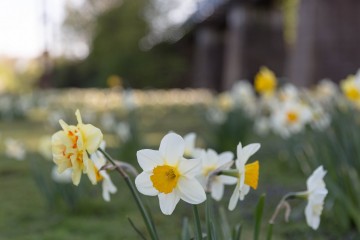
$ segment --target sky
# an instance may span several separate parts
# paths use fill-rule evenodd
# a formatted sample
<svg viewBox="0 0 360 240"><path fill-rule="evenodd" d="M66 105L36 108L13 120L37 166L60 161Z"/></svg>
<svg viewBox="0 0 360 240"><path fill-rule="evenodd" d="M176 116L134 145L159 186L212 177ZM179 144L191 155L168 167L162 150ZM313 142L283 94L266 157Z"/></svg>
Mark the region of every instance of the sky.
<svg viewBox="0 0 360 240"><path fill-rule="evenodd" d="M0 57L31 58L39 56L42 52L44 48L44 38L45 34L43 22L44 2L46 5L46 10L48 18L47 32L46 37L52 43L57 41L51 41L59 35L61 23L64 17L64 5L67 0L0 0ZM55 53L61 51L61 46L51 46Z"/></svg>
<svg viewBox="0 0 360 240"><path fill-rule="evenodd" d="M29 59L37 57L42 54L46 42L50 50L50 55L55 56L60 55L66 51L62 45L61 25L65 14L64 8L66 3L79 6L86 0L0 0L0 58L6 57L22 59ZM193 12L197 2L201 0L172 0L179 3L170 13L172 23L177 23L183 21ZM74 54L79 57L87 54L86 47L80 45L75 48L80 52ZM43 18L44 14L44 5L46 7L47 24L45 29Z"/></svg>

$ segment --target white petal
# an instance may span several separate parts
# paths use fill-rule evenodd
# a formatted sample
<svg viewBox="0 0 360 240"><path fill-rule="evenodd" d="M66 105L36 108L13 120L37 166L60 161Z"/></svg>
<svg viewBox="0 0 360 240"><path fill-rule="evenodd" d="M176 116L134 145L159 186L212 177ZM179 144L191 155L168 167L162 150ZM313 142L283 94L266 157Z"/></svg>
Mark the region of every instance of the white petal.
<svg viewBox="0 0 360 240"><path fill-rule="evenodd" d="M206 164L209 165L215 165L218 161L218 154L212 149L208 149L207 152L207 159Z"/></svg>
<svg viewBox="0 0 360 240"><path fill-rule="evenodd" d="M156 190L153 186L153 184L150 178L151 174L150 172L143 172L137 176L135 180L135 184L139 192L145 195L151 196L155 196L159 194L158 190Z"/></svg>
<svg viewBox="0 0 360 240"><path fill-rule="evenodd" d="M201 161L198 159L187 159L181 158L183 159L179 162L178 169L181 175L185 175L187 177L193 177L199 175L201 172Z"/></svg>
<svg viewBox="0 0 360 240"><path fill-rule="evenodd" d="M217 176L218 181L222 183L222 184L233 185L231 184L236 184L238 179L235 177L233 177L221 175L219 176Z"/></svg>
<svg viewBox="0 0 360 240"><path fill-rule="evenodd" d="M180 177L178 181L177 188L180 198L186 202L190 203L191 204L198 204L206 200L206 195L204 190L200 183L194 178Z"/></svg>
<svg viewBox="0 0 360 240"><path fill-rule="evenodd" d="M223 195L224 191L224 185L221 183L217 181L213 181L215 182L212 182L211 189L211 195L216 201L220 201Z"/></svg>
<svg viewBox="0 0 360 240"><path fill-rule="evenodd" d="M240 142L237 148L237 157L240 162L244 164L245 164L250 157L251 156L258 151L261 145L259 143L255 143L251 144L248 145L243 148L242 149L241 144Z"/></svg>
<svg viewBox="0 0 360 240"><path fill-rule="evenodd" d="M245 196L249 193L250 189L250 186L245 184L240 188L240 199L241 201L244 200Z"/></svg>
<svg viewBox="0 0 360 240"><path fill-rule="evenodd" d="M308 202L308 203L305 209L305 214L307 223L312 229L317 230L319 226L320 222L320 216L315 214L314 213L312 207L313 207L311 203L312 202Z"/></svg>
<svg viewBox="0 0 360 240"><path fill-rule="evenodd" d="M224 152L220 154L218 158L219 158L218 166L220 166L224 164L233 160L234 156L234 154L233 153L228 151L229 152Z"/></svg>
<svg viewBox="0 0 360 240"><path fill-rule="evenodd" d="M161 141L159 149L162 155L166 160L169 165L176 165L181 157L183 156L185 148L185 143L183 139L180 135L173 133L168 133Z"/></svg>
<svg viewBox="0 0 360 240"><path fill-rule="evenodd" d="M234 210L236 206L238 201L239 201L240 190L240 186L239 182L238 182L232 195L230 199L228 208L230 211Z"/></svg>
<svg viewBox="0 0 360 240"><path fill-rule="evenodd" d="M323 166L319 166L312 174L307 180L307 187L309 191L311 191L319 187L324 187L325 185L324 180L323 182L324 175L325 177L326 172L323 168Z"/></svg>
<svg viewBox="0 0 360 240"><path fill-rule="evenodd" d="M137 151L137 156L138 162L140 166L144 171L148 171L151 170L157 166L165 164L164 163L164 161L161 156L160 152L156 150L144 149L142 150Z"/></svg>
<svg viewBox="0 0 360 240"><path fill-rule="evenodd" d="M171 215L180 199L180 198L174 191L168 194L161 193L158 195L160 208L163 214L167 215Z"/></svg>

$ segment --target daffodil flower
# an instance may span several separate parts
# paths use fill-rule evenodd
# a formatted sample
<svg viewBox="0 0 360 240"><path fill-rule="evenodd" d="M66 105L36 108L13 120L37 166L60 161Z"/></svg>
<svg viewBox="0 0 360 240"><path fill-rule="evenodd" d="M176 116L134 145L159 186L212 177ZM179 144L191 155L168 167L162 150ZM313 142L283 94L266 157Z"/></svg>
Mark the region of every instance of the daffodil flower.
<svg viewBox="0 0 360 240"><path fill-rule="evenodd" d="M233 163L233 153L229 152L225 152L218 155L213 149L208 149L207 151L203 150L201 158L202 165L202 169L201 173L198 178L204 189L209 185L211 194L212 198L218 201L222 198L224 191L224 184L229 185L234 184L238 181L236 177L227 176L223 175L215 176L210 179L211 183L210 184L206 183L209 177L209 174L222 166L227 165L227 167L221 170L226 170L230 168Z"/></svg>
<svg viewBox="0 0 360 240"><path fill-rule="evenodd" d="M346 79L341 81L340 86L344 94L348 100L354 103L358 106L360 105L360 71L355 75L357 76L351 75L346 78Z"/></svg>
<svg viewBox="0 0 360 240"><path fill-rule="evenodd" d="M80 181L82 172L87 174L90 180L93 184L97 184L97 178L98 170L87 154L93 154L99 146L103 138L103 135L99 129L90 124L83 124L79 110L77 110L75 114L78 122L77 126L66 124L62 119L59 122L63 130L56 132L52 137L52 144L53 160L58 166L58 172L61 173L70 167L72 170L72 178L73 184L78 185Z"/></svg>
<svg viewBox="0 0 360 240"><path fill-rule="evenodd" d="M102 196L105 201L109 202L110 200L110 193L113 194L117 192L117 188L116 187L113 183L111 179L109 174L104 170L100 170L106 163L107 162L105 158L101 152L97 151L91 155L91 159L94 163L96 168L99 169L97 175L97 180L98 182L102 181ZM100 145L100 149L105 150L106 145L105 141L102 141Z"/></svg>
<svg viewBox="0 0 360 240"><path fill-rule="evenodd" d="M150 196L158 196L161 211L167 215L171 215L180 199L191 204L198 204L206 200L206 196L203 188L195 177L199 173L201 166L200 160L196 159L185 159L183 156L185 148L185 143L182 137L174 133L168 133L161 141L159 150L144 149L137 152L138 163L143 170L143 172L136 177L135 182L137 188L140 193Z"/></svg>
<svg viewBox="0 0 360 240"><path fill-rule="evenodd" d="M275 74L269 69L265 67L261 67L260 71L259 72L255 77L254 83L256 91L261 94L265 95L269 95L273 94L276 88L277 84L277 80Z"/></svg>
<svg viewBox="0 0 360 240"><path fill-rule="evenodd" d="M323 168L323 166L319 166L307 180L307 191L302 194L308 198L308 203L305 209L305 214L307 223L312 229L316 230L319 226L320 222L320 218L323 208L325 198L328 192L325 183L323 179L327 172Z"/></svg>
<svg viewBox="0 0 360 240"><path fill-rule="evenodd" d="M237 147L237 160L235 161L238 172L238 177L237 184L233 193L230 199L229 206L228 205L229 210L234 210L236 206L239 199L243 200L250 190L250 187L257 189L258 182L259 168L259 163L260 162L256 161L250 164L245 165L250 157L258 151L260 147L259 143L250 144L244 147L243 148L240 142Z"/></svg>

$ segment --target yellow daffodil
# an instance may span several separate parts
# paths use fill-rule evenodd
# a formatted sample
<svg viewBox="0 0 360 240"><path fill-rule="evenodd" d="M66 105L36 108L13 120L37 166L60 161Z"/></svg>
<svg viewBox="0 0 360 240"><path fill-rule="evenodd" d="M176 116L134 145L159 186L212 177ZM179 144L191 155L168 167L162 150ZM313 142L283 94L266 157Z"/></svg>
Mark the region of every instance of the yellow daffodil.
<svg viewBox="0 0 360 240"><path fill-rule="evenodd" d="M103 138L103 135L99 129L90 124L83 124L79 110L77 110L75 114L78 122L77 126L67 124L62 120L58 121L63 129L54 134L52 137L52 144L53 160L58 166L58 172L61 173L70 167L72 170L72 180L75 185L78 185L80 181L82 172L87 174L90 180L94 184L96 184L98 171L94 164L91 160L88 155L94 153L98 148Z"/></svg>
<svg viewBox="0 0 360 240"><path fill-rule="evenodd" d="M197 159L186 159L183 157L185 149L185 143L182 137L174 133L168 133L161 141L159 150L144 149L137 152L138 163L143 170L143 172L136 177L135 182L138 191L145 195L152 196L158 196L161 211L167 215L171 215L180 199L181 199L191 204L198 204L205 201L206 197L204 189L195 177L199 172L201 168L201 162Z"/></svg>
<svg viewBox="0 0 360 240"><path fill-rule="evenodd" d="M343 92L347 99L359 106L360 106L360 73L359 73L355 76L351 75L349 76L339 84Z"/></svg>
<svg viewBox="0 0 360 240"><path fill-rule="evenodd" d="M234 210L236 206L239 199L243 200L250 190L250 187L257 190L259 171L259 163L260 162L256 161L250 164L245 165L249 158L258 151L260 147L259 143L250 144L244 147L243 148L240 142L237 147L237 160L235 161L238 172L238 179L237 184L233 193L230 199L229 206L228 205L229 210Z"/></svg>
<svg viewBox="0 0 360 240"><path fill-rule="evenodd" d="M265 95L270 95L275 91L277 84L277 80L275 75L272 71L265 67L261 67L260 71L259 71L255 77L254 86L255 84L255 90L259 93Z"/></svg>

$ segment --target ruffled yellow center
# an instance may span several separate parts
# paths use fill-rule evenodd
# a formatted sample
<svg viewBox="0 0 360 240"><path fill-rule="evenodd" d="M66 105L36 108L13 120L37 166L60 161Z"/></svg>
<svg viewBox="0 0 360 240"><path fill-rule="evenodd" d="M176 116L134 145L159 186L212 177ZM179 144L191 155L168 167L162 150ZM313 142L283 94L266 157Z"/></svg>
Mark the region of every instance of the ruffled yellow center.
<svg viewBox="0 0 360 240"><path fill-rule="evenodd" d="M245 178L244 182L247 186L248 185L254 189L257 189L258 184L259 170L259 163L260 162L256 161L250 164L245 165Z"/></svg>
<svg viewBox="0 0 360 240"><path fill-rule="evenodd" d="M167 194L168 193L172 192L173 190L176 186L180 175L176 167L171 166L167 165L163 165L161 166L157 166L157 167L153 169L153 175L150 176L151 182L152 180L153 185L159 192Z"/></svg>
<svg viewBox="0 0 360 240"><path fill-rule="evenodd" d="M288 112L287 113L287 122L290 123L294 123L298 121L299 117L298 113L294 111L290 111Z"/></svg>

